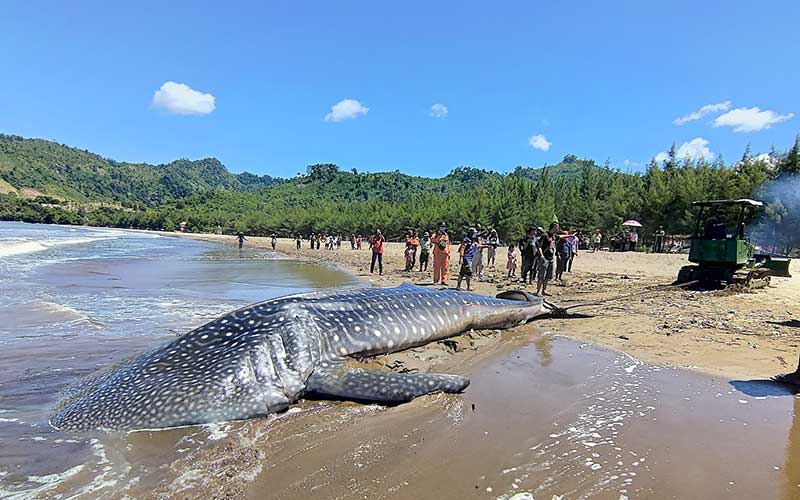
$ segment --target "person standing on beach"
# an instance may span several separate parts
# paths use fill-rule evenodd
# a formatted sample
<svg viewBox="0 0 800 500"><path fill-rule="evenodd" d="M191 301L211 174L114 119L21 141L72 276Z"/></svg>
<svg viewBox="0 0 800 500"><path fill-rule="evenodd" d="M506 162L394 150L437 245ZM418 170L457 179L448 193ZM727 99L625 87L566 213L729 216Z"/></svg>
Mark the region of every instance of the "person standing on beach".
<svg viewBox="0 0 800 500"><path fill-rule="evenodd" d="M406 245L404 251L405 262L405 266L404 270L407 272L413 270L414 264L414 260L415 248L411 240L411 236L409 232L406 237Z"/></svg>
<svg viewBox="0 0 800 500"><path fill-rule="evenodd" d="M508 274L507 276L509 279L515 276L516 269L517 265L516 261L515 246L510 244L508 248L507 265Z"/></svg>
<svg viewBox="0 0 800 500"><path fill-rule="evenodd" d="M427 271L429 256L433 246L430 236L430 232L425 231L420 241L419 270L420 272Z"/></svg>
<svg viewBox="0 0 800 500"><path fill-rule="evenodd" d="M659 226L658 230L654 234L654 249L653 249L655 253L663 253L664 247L665 231L663 230L663 226Z"/></svg>
<svg viewBox="0 0 800 500"><path fill-rule="evenodd" d="M383 275L383 259L384 247L383 249L384 238L380 229L378 228L371 239L370 243L372 250L372 255L370 269L370 274L374 273L375 264L377 260L379 271L379 275Z"/></svg>
<svg viewBox="0 0 800 500"><path fill-rule="evenodd" d="M593 252L596 252L600 250L602 239L602 234L599 228L596 228L594 233L592 237Z"/></svg>
<svg viewBox="0 0 800 500"><path fill-rule="evenodd" d="M238 248L241 250L243 246L244 241L247 239L242 232L237 232Z"/></svg>
<svg viewBox="0 0 800 500"><path fill-rule="evenodd" d="M351 250L355 250L356 241L355 236L353 233L351 233L350 238Z"/></svg>
<svg viewBox="0 0 800 500"><path fill-rule="evenodd" d="M637 247L638 241L638 234L635 228L631 228L629 235L629 251L633 251L635 252Z"/></svg>
<svg viewBox="0 0 800 500"><path fill-rule="evenodd" d="M363 238L361 234L359 234L356 238L356 250L361 250Z"/></svg>
<svg viewBox="0 0 800 500"><path fill-rule="evenodd" d="M537 251L539 264L536 295L547 295L546 290L548 281L552 279L553 275L553 261L555 254L555 242L559 228L559 224L555 222L550 224L548 232L543 235L539 240Z"/></svg>
<svg viewBox="0 0 800 500"><path fill-rule="evenodd" d="M439 227L436 234L432 237L434 262L433 267L433 285L438 284L447 285L449 277L448 275L450 254L450 240L447 231L446 223L442 222Z"/></svg>
<svg viewBox="0 0 800 500"><path fill-rule="evenodd" d="M521 277L521 281L524 285L527 282L533 283L535 276L534 268L535 264L534 263L537 256L535 228L529 228L526 233L526 237L522 241L520 246L522 262Z"/></svg>
<svg viewBox="0 0 800 500"><path fill-rule="evenodd" d="M495 264L496 256L496 250L499 245L499 239L497 231L495 229L491 229L489 233L487 251L487 267L494 268Z"/></svg>
<svg viewBox="0 0 800 500"><path fill-rule="evenodd" d="M475 252L473 256L472 263L472 267L473 275L476 276L479 281L483 281L483 275L482 273L484 268L483 255L483 250L489 246L484 243L484 239L480 236L476 235L473 240L475 244Z"/></svg>
<svg viewBox="0 0 800 500"><path fill-rule="evenodd" d="M473 227L468 230L467 236L463 239L459 249L460 263L458 276L456 290L461 290L461 284L463 279L466 279L467 291L472 291L471 284L471 279L473 272L472 266L477 248L476 235L476 231Z"/></svg>
<svg viewBox="0 0 800 500"><path fill-rule="evenodd" d="M300 251L301 247L302 238L299 232L296 235L296 249Z"/></svg>
<svg viewBox="0 0 800 500"><path fill-rule="evenodd" d="M555 244L556 254L556 264L555 279L559 280L563 285L563 274L566 269L569 258L571 253L569 237L569 233L558 236Z"/></svg>
<svg viewBox="0 0 800 500"><path fill-rule="evenodd" d="M276 249L277 239L276 235L273 233L271 236L271 246L273 251Z"/></svg>
<svg viewBox="0 0 800 500"><path fill-rule="evenodd" d="M579 232L568 237L569 242L571 251L567 263L565 271L571 273L572 267L573 262L575 257L577 256L580 245L581 238L580 237L580 232Z"/></svg>

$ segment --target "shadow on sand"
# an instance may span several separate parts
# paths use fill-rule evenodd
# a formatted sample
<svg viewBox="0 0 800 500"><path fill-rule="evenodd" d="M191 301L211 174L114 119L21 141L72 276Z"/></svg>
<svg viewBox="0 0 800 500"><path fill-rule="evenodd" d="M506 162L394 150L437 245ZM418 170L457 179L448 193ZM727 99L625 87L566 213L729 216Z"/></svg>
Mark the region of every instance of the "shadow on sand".
<svg viewBox="0 0 800 500"><path fill-rule="evenodd" d="M757 379L752 380L731 380L729 383L738 391L753 397L771 397L792 396L800 392L800 388L771 380Z"/></svg>
<svg viewBox="0 0 800 500"><path fill-rule="evenodd" d="M767 321L767 323L776 325L796 328L800 328L800 320L794 319L790 319L792 320L778 321Z"/></svg>

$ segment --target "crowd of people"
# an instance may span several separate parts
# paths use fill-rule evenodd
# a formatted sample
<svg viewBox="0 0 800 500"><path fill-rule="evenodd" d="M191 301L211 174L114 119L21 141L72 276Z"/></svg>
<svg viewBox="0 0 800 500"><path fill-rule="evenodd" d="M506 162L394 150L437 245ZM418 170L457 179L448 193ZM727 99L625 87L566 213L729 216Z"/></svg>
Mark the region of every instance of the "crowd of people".
<svg viewBox="0 0 800 500"><path fill-rule="evenodd" d="M418 232L414 229L409 229L404 236L404 273L431 271L433 284L447 286L450 280L451 245L458 245L458 259L456 289L461 289L464 284L467 290L472 290L472 280L485 281L485 269L496 267L497 248L502 244L496 230L478 224L467 229L463 238L453 241L446 222L441 222L436 230ZM570 273L579 250L598 251L604 246L604 238L599 228L588 234L578 231L572 233L569 229L561 227L558 222L552 222L546 230L542 227L530 227L521 239L507 244L506 278L524 285L536 285L536 295L547 295L547 284L554 279L564 283L564 273ZM367 237L352 232L347 240L339 234L313 233L308 236L307 241L310 249L340 250L343 242L349 240L351 250L369 249L371 254L369 272L382 275L384 271L384 245L386 239L381 230L377 229ZM624 228L614 233L607 243L610 251L636 251L639 239L636 228ZM660 227L654 234L654 251L664 251L664 230ZM302 248L303 237L297 233L294 238L297 250ZM277 237L273 234L271 238L271 247L276 249ZM246 238L240 232L238 236L240 249Z"/></svg>

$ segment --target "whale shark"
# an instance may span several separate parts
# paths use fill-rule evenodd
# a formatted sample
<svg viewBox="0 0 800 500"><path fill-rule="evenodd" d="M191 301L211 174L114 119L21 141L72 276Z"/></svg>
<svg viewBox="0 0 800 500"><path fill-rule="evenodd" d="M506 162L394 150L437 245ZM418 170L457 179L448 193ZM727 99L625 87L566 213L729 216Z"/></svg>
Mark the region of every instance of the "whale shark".
<svg viewBox="0 0 800 500"><path fill-rule="evenodd" d="M50 415L50 425L57 429L82 430L96 429L117 430L155 429L253 418L283 411L300 399L333 399L397 405L432 392L460 393L470 384L468 379L459 375L427 373L399 373L365 370L348 366L347 359L400 351L472 330L509 328L558 311L559 307L523 291L507 291L491 297L453 290L437 290L406 284L392 288L334 289L275 298L231 312L140 355L118 363L84 379L65 390Z"/></svg>

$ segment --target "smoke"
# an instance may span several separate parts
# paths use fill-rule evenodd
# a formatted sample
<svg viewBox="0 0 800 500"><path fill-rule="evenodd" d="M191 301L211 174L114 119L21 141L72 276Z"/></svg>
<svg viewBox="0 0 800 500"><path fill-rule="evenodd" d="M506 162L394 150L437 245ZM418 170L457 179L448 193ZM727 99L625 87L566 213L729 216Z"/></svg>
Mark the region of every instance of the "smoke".
<svg viewBox="0 0 800 500"><path fill-rule="evenodd" d="M800 174L783 174L778 178L763 185L756 193L757 198L765 203L765 207L751 231L751 239L753 243L772 254L789 255L795 250L800 248Z"/></svg>

